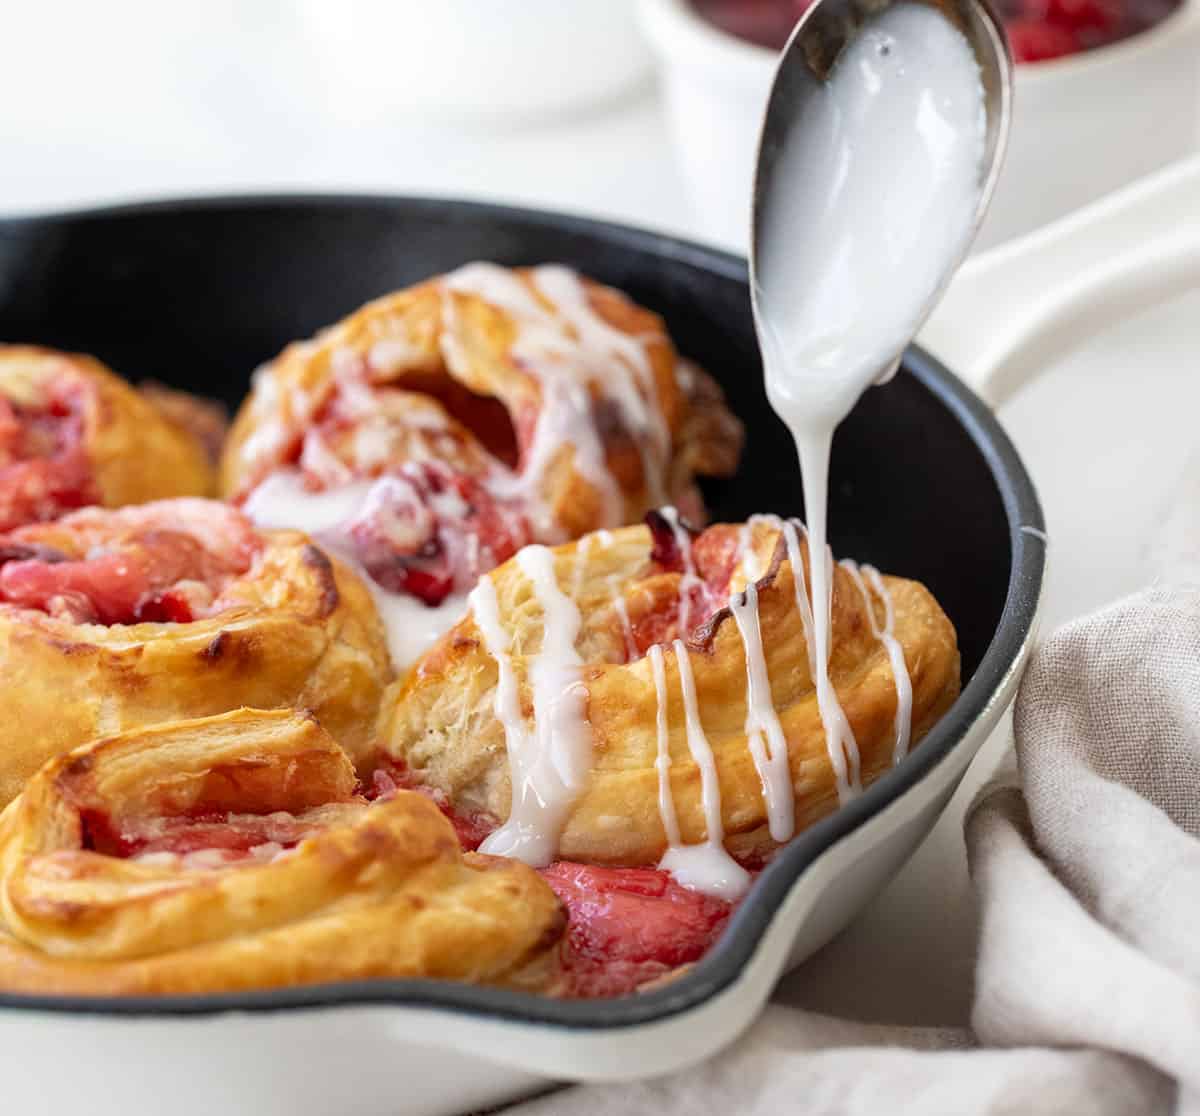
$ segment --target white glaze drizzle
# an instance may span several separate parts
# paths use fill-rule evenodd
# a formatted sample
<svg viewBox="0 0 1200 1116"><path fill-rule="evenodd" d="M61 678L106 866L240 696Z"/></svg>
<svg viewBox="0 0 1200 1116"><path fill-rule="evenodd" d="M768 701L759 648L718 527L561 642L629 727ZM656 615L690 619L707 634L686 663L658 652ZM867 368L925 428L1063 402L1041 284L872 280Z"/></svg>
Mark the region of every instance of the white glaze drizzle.
<svg viewBox="0 0 1200 1116"><path fill-rule="evenodd" d="M877 569L868 565L861 566L846 558L840 564L856 584L862 597L872 633L887 651L896 687L897 702L894 720L895 730L893 754L893 764L900 762L908 752L911 737L912 715L912 685L903 649L894 635L895 614L892 598ZM867 582L884 606L885 620L882 629L878 624L873 603L867 588Z"/></svg>
<svg viewBox="0 0 1200 1116"><path fill-rule="evenodd" d="M641 458L644 478L651 504L661 504L665 498L661 474L670 450L670 433L663 414L652 369L644 344L638 339L610 325L591 308L586 289L576 273L562 266L544 265L533 270L534 283L574 328L585 355L597 354L605 362L593 370L606 393L614 400L622 414L623 424L635 441ZM610 365L613 359L623 364L634 375L612 375Z"/></svg>
<svg viewBox="0 0 1200 1116"><path fill-rule="evenodd" d="M624 648L627 660L632 661L638 657L638 650L634 636L626 602L622 594L618 577L614 574L609 580L609 586L612 597L612 603L620 621L624 643Z"/></svg>
<svg viewBox="0 0 1200 1116"><path fill-rule="evenodd" d="M673 643L683 700L688 748L701 776L701 792L706 828L705 841L695 845L672 844L659 862L659 868L669 872L681 886L729 900L737 899L749 888L750 876L725 850L719 781L712 749L702 727L688 651L682 641L677 639Z"/></svg>
<svg viewBox="0 0 1200 1116"><path fill-rule="evenodd" d="M670 783L671 760L669 746L669 733L667 695L663 649L661 645L655 644L649 648L648 655L655 684L656 696L656 757L655 766L657 771L660 815L669 848L674 849L682 845Z"/></svg>
<svg viewBox="0 0 1200 1116"><path fill-rule="evenodd" d="M588 567L591 549L597 540L597 532L583 536L576 545L571 595L575 598L579 598Z"/></svg>
<svg viewBox="0 0 1200 1116"><path fill-rule="evenodd" d="M494 709L505 730L512 788L509 818L479 846L483 852L520 859L536 867L546 866L556 857L559 838L573 804L591 768L591 733L586 717L586 689L582 680L582 661L575 646L581 624L579 609L558 585L553 552L538 544L521 549L515 560L532 587L543 614L542 647L526 668L533 698L533 723L528 727L521 712L511 657L511 638L503 631L492 578L484 576L470 595L470 605L489 652L498 663L499 673Z"/></svg>
<svg viewBox="0 0 1200 1116"><path fill-rule="evenodd" d="M269 529L289 528L304 531L356 572L373 598L384 629L394 669L403 670L457 622L466 612L467 596L453 593L433 608L406 594L392 592L379 585L357 560L347 543L342 528L361 513L376 486L389 481L386 476L377 481L359 481L315 493L306 489L298 469L281 469L269 475L248 497L242 511L259 527Z"/></svg>
<svg viewBox="0 0 1200 1116"><path fill-rule="evenodd" d="M814 622L800 546L800 532L804 533L807 543L807 529L797 520L792 519L781 523L789 564L793 574L794 594L797 607L801 620L810 667L810 676L815 676L816 646L814 636Z"/></svg>
<svg viewBox="0 0 1200 1116"><path fill-rule="evenodd" d="M540 383L541 399L532 441L524 456L518 481L519 490L536 507L544 533L553 532L553 518L541 501L543 476L565 446L573 447L577 469L600 493L605 523L615 526L623 519L624 497L608 466L604 443L595 425L593 388L615 405L642 458L645 481L654 503L662 498L662 477L670 447L670 436L657 394L657 387L643 342L611 326L591 309L585 287L575 273L563 267L548 265L533 269L532 282L558 311L558 318L545 308L516 274L493 264L479 262L466 265L445 278L443 354L451 370L466 372L467 363L455 337L455 307L449 292L469 293L507 313L518 326L511 350L514 361Z"/></svg>
<svg viewBox="0 0 1200 1116"><path fill-rule="evenodd" d="M593 546L598 545L609 547L615 539L612 533L605 528L583 537L577 544L572 584L571 596L578 601L586 574ZM620 621L625 653L630 662L638 656L626 602L621 592L620 574L611 574L605 579L610 595L610 601Z"/></svg>
<svg viewBox="0 0 1200 1116"><path fill-rule="evenodd" d="M306 489L299 469L288 468L274 471L248 495L242 510L257 526L268 529L293 529L303 531L314 537L336 529L356 516L374 482L366 480L318 492Z"/></svg>
<svg viewBox="0 0 1200 1116"><path fill-rule="evenodd" d="M471 369L456 340L457 313L451 292L473 295L508 314L518 329L510 351L515 362L537 380L542 393L532 441L524 456L518 477L502 479L498 492L506 498L519 495L529 499L540 538L556 539L557 525L541 494L545 472L566 446L573 447L576 468L596 488L602 501L604 522L615 526L623 517L623 500L619 486L608 468L604 446L592 418L593 403L579 358L579 346L515 273L497 265L480 262L465 265L444 278L442 354L451 370L466 377Z"/></svg>
<svg viewBox="0 0 1200 1116"><path fill-rule="evenodd" d="M774 515L751 516L751 523L767 523L781 532L785 543L787 558L793 574L795 601L801 620L810 669L827 743L827 748L839 793L839 801L845 801L860 789L859 755L853 731L844 713L828 675L828 643L823 652L818 650L817 628L809 595L800 545L801 532L809 545L810 565L814 550L806 527L797 519L784 520ZM831 558L826 547L826 561L831 564ZM829 631L827 612L825 630ZM814 576L814 598L817 593Z"/></svg>
<svg viewBox="0 0 1200 1116"><path fill-rule="evenodd" d="M788 758L787 742L774 705L762 641L757 586L751 582L740 596L730 601L730 608L742 639L746 658L747 691L746 698L747 711L745 728L748 746L761 784L768 817L768 829L773 840L782 843L790 839L794 832L794 795Z"/></svg>
<svg viewBox="0 0 1200 1116"><path fill-rule="evenodd" d="M696 573L690 534L682 525L676 508L670 505L660 508L659 512L670 526L684 566L684 571L680 579L678 595L678 630L685 635L689 631L690 609L690 590L701 582Z"/></svg>
<svg viewBox="0 0 1200 1116"><path fill-rule="evenodd" d="M833 432L869 385L887 380L944 278L944 264L963 251L974 233L983 175L987 115L979 67L967 39L939 10L906 2L874 14L844 51L775 151L774 173L787 183L769 194L757 214L755 311L761 337L768 398L793 435L799 455L809 527L815 654L810 660L830 758L842 802L861 788L858 752L829 677L832 565L826 546L829 459ZM887 205L878 203L880 177L888 181Z"/></svg>

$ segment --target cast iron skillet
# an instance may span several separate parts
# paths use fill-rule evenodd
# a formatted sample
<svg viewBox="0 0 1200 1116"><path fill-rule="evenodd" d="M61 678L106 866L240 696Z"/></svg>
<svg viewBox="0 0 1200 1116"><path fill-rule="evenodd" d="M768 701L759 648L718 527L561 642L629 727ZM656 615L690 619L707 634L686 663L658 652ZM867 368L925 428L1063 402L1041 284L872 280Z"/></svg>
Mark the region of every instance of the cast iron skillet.
<svg viewBox="0 0 1200 1116"><path fill-rule="evenodd" d="M766 402L751 317L744 260L663 235L573 217L474 203L398 197L262 197L193 200L135 205L57 216L0 220L0 340L30 342L93 353L131 379L151 378L238 404L247 389L250 371L292 339L306 337L373 297L478 258L509 265L559 262L576 267L662 314L680 351L702 363L721 383L749 435L738 476L704 486L713 519L740 520L755 512L803 515L797 462L789 437ZM732 982L755 949L791 885L817 856L917 782L958 744L1016 659L1031 630L1043 577L1044 550L1019 529L1045 526L1035 490L1010 441L987 407L939 363L915 347L889 385L869 391L835 437L829 531L834 551L926 583L958 628L965 686L958 701L912 755L853 802L796 838L758 880L716 948L688 974L659 991L620 1000L561 1002L492 989L421 981L376 981L260 992L164 998L0 996L0 1008L145 1016L368 1003L392 1003L573 1028L603 1028L650 1022L694 1007Z"/></svg>

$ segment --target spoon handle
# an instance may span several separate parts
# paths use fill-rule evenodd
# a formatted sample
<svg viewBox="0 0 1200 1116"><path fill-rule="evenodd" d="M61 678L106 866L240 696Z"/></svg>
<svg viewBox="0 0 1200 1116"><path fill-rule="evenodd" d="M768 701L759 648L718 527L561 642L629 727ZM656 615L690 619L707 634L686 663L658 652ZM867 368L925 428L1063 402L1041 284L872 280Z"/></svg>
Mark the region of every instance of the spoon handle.
<svg viewBox="0 0 1200 1116"><path fill-rule="evenodd" d="M917 340L938 357L995 407L1069 350L1112 323L1189 289L1200 287L1200 156L1194 156L1157 172L1069 216L972 259L962 267Z"/></svg>

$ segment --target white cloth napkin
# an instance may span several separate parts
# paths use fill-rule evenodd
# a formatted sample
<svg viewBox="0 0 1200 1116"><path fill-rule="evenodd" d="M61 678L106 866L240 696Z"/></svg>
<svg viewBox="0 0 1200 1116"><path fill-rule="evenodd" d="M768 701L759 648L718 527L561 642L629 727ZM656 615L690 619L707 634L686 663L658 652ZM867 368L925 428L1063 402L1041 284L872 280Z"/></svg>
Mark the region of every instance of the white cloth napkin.
<svg viewBox="0 0 1200 1116"><path fill-rule="evenodd" d="M785 1114L1094 1114L1200 1113L1200 458L1153 554L1160 575L1155 586L1057 631L1035 652L1017 698L1014 722L1019 775L985 789L967 814L965 837L981 918L972 1032L871 1026L773 1005L737 1044L699 1068L661 1079L625 1085L579 1087L522 1105L511 1116L781 1116Z"/></svg>

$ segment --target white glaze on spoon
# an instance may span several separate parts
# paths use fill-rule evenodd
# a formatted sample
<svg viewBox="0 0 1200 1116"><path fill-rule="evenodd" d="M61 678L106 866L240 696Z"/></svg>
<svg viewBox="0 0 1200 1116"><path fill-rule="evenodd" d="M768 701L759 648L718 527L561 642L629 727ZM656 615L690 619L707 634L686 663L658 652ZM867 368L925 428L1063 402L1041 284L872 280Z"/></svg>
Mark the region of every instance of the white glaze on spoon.
<svg viewBox="0 0 1200 1116"><path fill-rule="evenodd" d="M832 572L825 543L829 456L833 432L867 387L889 375L943 278L946 261L957 258L973 230L983 174L985 103L978 65L965 37L936 10L919 4L899 4L876 16L839 57L827 82L813 92L782 145L774 170L792 189L775 188L764 205L756 249L756 306L769 400L792 432L799 453L809 528L815 652L810 659L831 764L842 801L860 790L857 749L828 674Z"/></svg>

